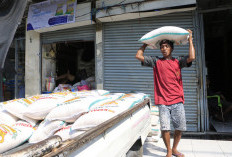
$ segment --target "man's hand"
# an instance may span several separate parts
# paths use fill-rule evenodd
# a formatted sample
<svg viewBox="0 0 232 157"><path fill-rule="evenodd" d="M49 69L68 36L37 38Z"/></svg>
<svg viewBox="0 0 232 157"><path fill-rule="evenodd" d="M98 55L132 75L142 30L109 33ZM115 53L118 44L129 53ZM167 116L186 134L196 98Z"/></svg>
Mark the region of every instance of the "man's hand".
<svg viewBox="0 0 232 157"><path fill-rule="evenodd" d="M193 43L192 39L193 41L192 35L192 31L189 29L186 30L189 32L189 40L188 38L189 42L189 58L187 59L187 63L189 63L193 61L194 59L195 61L195 49Z"/></svg>
<svg viewBox="0 0 232 157"><path fill-rule="evenodd" d="M189 29L186 30L189 32L189 36L188 40L190 41L191 39L191 42L193 38L192 37L192 31Z"/></svg>
<svg viewBox="0 0 232 157"><path fill-rule="evenodd" d="M145 48L146 50L147 44L144 43L137 52L136 57L138 60L144 62L144 55L143 55Z"/></svg>

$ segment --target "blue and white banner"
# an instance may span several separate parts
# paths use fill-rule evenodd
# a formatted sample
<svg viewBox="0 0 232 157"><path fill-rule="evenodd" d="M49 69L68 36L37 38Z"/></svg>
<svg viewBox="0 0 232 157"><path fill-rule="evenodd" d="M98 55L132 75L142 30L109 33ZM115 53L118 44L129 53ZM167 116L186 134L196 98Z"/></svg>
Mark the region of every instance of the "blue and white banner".
<svg viewBox="0 0 232 157"><path fill-rule="evenodd" d="M77 0L50 0L30 5L28 14L27 27L27 31L32 30L38 29L46 27L50 27L56 25L65 24L75 22L75 17Z"/></svg>

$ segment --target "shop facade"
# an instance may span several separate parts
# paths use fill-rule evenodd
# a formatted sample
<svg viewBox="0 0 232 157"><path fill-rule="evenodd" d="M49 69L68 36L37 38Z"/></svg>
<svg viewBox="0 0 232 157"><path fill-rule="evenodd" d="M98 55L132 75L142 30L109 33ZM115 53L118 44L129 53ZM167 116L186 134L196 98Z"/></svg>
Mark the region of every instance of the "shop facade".
<svg viewBox="0 0 232 157"><path fill-rule="evenodd" d="M141 67L141 63L134 58L137 51L142 44L138 41L142 35L156 28L167 25L180 27L193 30L194 42L197 58L191 67L183 69L182 72L185 96L185 105L188 131L201 132L206 130L206 111L204 105L205 99L204 97L205 83L203 67L204 47L201 17L191 1L191 6L186 6L175 8L165 9L157 11L152 11L129 13L122 14L113 12L114 8L111 11L112 16L109 16L101 10L96 18L95 22L89 17L81 21L63 26L56 26L35 31L27 31L26 36L26 96L42 93L45 89L45 78L57 72L53 67L57 67L57 62L54 62L54 58L46 58L46 53L53 49L57 51L58 46L63 44L69 47L75 46L77 50L82 48L82 46L88 43L93 43L91 46L94 51L94 64L93 75L95 78L95 88L108 90L112 92L143 92L149 94L154 101L153 84L153 74L152 69ZM174 47L173 57L188 55L188 45ZM153 50L147 49L145 55L161 56L159 50Z"/></svg>

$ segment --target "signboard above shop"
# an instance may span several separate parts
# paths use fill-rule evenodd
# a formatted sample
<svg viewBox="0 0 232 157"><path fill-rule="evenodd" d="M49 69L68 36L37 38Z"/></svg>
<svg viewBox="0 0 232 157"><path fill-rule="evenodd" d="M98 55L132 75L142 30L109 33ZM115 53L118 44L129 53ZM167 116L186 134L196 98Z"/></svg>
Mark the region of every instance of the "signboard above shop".
<svg viewBox="0 0 232 157"><path fill-rule="evenodd" d="M43 2L30 5L28 14L27 27L27 31L31 30L42 29L40 28L51 27L57 25L68 24L66 23L71 23L75 22L76 7L77 1L78 0L48 0Z"/></svg>

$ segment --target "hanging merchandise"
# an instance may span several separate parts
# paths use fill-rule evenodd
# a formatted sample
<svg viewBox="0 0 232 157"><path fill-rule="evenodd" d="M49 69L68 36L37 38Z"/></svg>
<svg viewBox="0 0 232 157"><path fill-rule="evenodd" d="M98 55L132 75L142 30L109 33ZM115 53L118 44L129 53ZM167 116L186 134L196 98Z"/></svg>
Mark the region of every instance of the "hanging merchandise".
<svg viewBox="0 0 232 157"><path fill-rule="evenodd" d="M55 78L49 77L46 79L46 90L50 92L54 90L53 89L55 88Z"/></svg>

